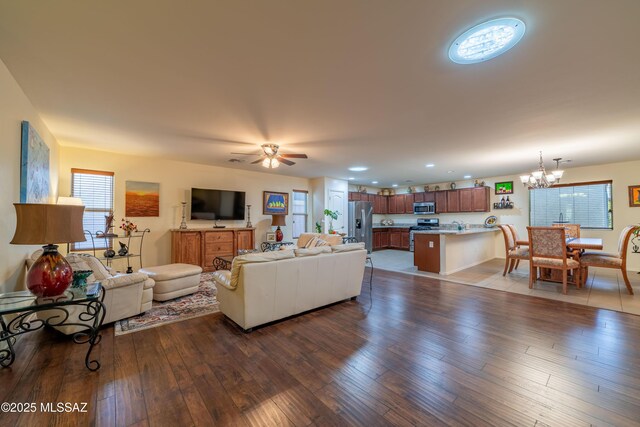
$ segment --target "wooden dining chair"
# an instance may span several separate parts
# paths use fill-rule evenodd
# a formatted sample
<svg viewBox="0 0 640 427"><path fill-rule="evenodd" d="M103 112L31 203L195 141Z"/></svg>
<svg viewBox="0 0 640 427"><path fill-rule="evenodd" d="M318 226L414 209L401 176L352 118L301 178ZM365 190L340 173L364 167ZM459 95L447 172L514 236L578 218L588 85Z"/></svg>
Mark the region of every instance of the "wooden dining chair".
<svg viewBox="0 0 640 427"><path fill-rule="evenodd" d="M574 270L576 287L580 287L581 282L580 277L581 270L579 261L574 259L578 254L568 252L566 244L566 232L564 228L556 227L527 227L529 237L530 271L529 287L531 290L538 277L538 268L558 270L562 270L562 290L563 294L567 294L568 271Z"/></svg>
<svg viewBox="0 0 640 427"><path fill-rule="evenodd" d="M502 275L505 276L507 272L511 273L513 269L517 269L520 260L525 260L529 259L529 248L521 247L516 243L515 235L513 233L510 225L499 225L504 237L505 245L505 267Z"/></svg>
<svg viewBox="0 0 640 427"><path fill-rule="evenodd" d="M640 227L636 225L629 225L622 230L618 243L618 254L591 252L586 252L580 256L580 263L583 269L585 275L588 271L588 267L615 268L621 270L625 284L630 295L634 294L633 289L628 278L627 267L627 248L631 237Z"/></svg>
<svg viewBox="0 0 640 427"><path fill-rule="evenodd" d="M567 238L580 238L580 224L572 224L558 223L556 224L552 224L553 227L560 227L565 229Z"/></svg>

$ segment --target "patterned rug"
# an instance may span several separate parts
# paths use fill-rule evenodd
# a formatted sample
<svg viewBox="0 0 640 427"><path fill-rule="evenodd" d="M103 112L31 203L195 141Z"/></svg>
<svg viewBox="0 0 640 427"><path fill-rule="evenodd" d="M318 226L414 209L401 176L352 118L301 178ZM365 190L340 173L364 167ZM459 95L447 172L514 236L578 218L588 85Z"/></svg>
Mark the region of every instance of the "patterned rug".
<svg viewBox="0 0 640 427"><path fill-rule="evenodd" d="M200 280L199 289L195 293L164 302L153 301L151 309L144 313L133 317L115 322L115 336L122 335L193 318L217 312L219 311L219 304L216 297L217 290L211 278L211 273L202 273Z"/></svg>

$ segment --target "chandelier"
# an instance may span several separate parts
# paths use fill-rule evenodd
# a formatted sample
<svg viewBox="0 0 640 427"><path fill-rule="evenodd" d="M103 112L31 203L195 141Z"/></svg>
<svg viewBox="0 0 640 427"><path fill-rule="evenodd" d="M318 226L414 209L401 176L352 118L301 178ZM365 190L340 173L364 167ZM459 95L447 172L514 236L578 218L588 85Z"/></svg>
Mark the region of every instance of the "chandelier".
<svg viewBox="0 0 640 427"><path fill-rule="evenodd" d="M563 171L558 169L560 162L563 158L557 158L553 159L556 163L556 170L550 173L546 172L543 164L542 153L540 150L539 165L538 170L534 171L529 175L524 175L520 176L521 182L530 189L548 188L559 182L563 175Z"/></svg>

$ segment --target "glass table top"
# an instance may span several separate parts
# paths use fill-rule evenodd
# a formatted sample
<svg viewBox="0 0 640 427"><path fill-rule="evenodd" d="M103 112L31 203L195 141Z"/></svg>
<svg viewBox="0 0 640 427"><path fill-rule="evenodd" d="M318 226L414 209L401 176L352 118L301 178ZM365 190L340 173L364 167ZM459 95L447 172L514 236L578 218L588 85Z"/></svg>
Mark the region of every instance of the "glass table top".
<svg viewBox="0 0 640 427"><path fill-rule="evenodd" d="M61 295L53 297L37 297L27 290L0 294L0 315L15 313L36 308L43 308L80 303L98 300L100 298L102 287L99 281L88 285L86 289L69 288Z"/></svg>

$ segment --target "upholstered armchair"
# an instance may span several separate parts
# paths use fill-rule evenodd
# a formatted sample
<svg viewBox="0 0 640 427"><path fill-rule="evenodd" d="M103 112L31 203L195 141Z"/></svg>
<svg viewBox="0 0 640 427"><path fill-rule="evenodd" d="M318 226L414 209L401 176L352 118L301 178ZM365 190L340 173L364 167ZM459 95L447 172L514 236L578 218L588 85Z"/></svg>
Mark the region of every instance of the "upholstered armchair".
<svg viewBox="0 0 640 427"><path fill-rule="evenodd" d="M137 315L151 308L155 282L144 273L114 274L108 269L94 256L87 254L71 253L65 257L74 271L85 270L92 270L93 272L87 279L87 283L100 282L104 289L105 294L104 303L106 310L105 318L103 324L109 323ZM77 326L59 326L55 329L66 334L72 334L82 329ZM38 250L27 259L27 269L39 257L42 251ZM83 323L79 319L77 323ZM75 314L70 312L70 316Z"/></svg>
<svg viewBox="0 0 640 427"><path fill-rule="evenodd" d="M609 253L587 252L580 257L580 263L583 269L585 275L588 271L588 267L613 268L621 270L625 284L630 295L634 294L633 290L628 277L626 261L627 261L627 248L632 235L640 228L639 226L629 225L622 230L618 243L618 252L614 254Z"/></svg>

